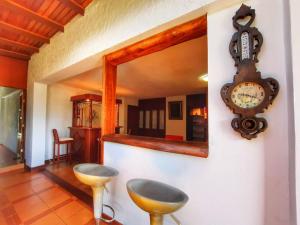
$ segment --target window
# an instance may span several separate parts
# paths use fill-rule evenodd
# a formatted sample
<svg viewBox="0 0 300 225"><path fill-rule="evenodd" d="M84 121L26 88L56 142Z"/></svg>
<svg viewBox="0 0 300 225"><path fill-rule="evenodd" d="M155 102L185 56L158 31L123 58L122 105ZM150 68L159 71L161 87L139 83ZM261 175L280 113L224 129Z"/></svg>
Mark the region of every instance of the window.
<svg viewBox="0 0 300 225"><path fill-rule="evenodd" d="M142 111L139 111L139 128L141 128L141 130L144 126L144 111L140 110Z"/></svg>
<svg viewBox="0 0 300 225"><path fill-rule="evenodd" d="M147 110L146 110L145 114L146 112L145 119L146 119L145 124L145 128L148 129L150 128L150 112L151 111Z"/></svg>
<svg viewBox="0 0 300 225"><path fill-rule="evenodd" d="M164 130L165 128L165 111L164 110L160 110L159 113L159 129Z"/></svg>
<svg viewBox="0 0 300 225"><path fill-rule="evenodd" d="M157 129L157 110L152 110L152 129Z"/></svg>

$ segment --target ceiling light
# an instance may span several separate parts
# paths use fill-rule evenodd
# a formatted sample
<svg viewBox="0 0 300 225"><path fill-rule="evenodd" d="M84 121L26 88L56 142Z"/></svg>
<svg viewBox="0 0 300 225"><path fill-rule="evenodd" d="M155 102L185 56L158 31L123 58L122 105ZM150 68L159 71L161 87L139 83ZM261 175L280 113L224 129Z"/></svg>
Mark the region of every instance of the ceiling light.
<svg viewBox="0 0 300 225"><path fill-rule="evenodd" d="M205 75L201 75L198 77L198 81L199 80L202 81L200 80L207 82L208 82L208 74L203 74Z"/></svg>

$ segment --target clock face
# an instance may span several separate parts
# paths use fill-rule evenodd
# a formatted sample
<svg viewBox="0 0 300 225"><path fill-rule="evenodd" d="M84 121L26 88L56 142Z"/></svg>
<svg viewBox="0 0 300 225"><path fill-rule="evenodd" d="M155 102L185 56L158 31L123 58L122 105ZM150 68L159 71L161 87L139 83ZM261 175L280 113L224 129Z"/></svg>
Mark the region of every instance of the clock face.
<svg viewBox="0 0 300 225"><path fill-rule="evenodd" d="M265 97L265 93L264 88L260 85L256 83L252 82L243 82L234 87L234 88L231 93L231 99L234 104L239 107L247 109L248 108L254 108L261 104L263 101Z"/></svg>

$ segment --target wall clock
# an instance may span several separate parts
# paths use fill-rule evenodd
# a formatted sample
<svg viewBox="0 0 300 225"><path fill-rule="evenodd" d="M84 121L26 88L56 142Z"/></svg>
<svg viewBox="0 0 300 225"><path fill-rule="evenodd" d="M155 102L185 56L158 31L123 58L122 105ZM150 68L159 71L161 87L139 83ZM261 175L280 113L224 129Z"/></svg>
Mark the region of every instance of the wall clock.
<svg viewBox="0 0 300 225"><path fill-rule="evenodd" d="M238 30L233 35L229 47L230 53L235 62L235 66L237 67L237 72L233 79L233 83L228 83L223 86L221 90L221 97L225 103L238 117L233 119L231 124L233 129L241 134L242 137L249 139L255 138L260 133L264 131L267 127L267 122L265 118L256 117L256 114L264 112L273 101L277 95L279 90L279 85L276 79L270 78L263 79L255 64L259 61L257 57L260 51L263 41L262 35L257 28L251 26L255 18L255 10L243 4L233 18L233 27Z"/></svg>

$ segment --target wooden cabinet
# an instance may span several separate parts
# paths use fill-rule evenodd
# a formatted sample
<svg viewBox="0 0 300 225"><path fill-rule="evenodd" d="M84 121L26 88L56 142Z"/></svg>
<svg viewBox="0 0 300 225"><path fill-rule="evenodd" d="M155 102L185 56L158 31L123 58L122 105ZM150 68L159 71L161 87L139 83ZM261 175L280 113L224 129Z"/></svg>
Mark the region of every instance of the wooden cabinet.
<svg viewBox="0 0 300 225"><path fill-rule="evenodd" d="M100 155L101 157L101 145L98 140L100 139L101 135L101 110L102 98L100 95L88 94L83 94L85 95L72 96L71 100L73 103L73 110L72 127L70 127L70 134L73 139L74 137L73 151L72 149L74 159L80 162L87 163L101 163ZM116 126L116 133L119 133L121 127L119 125L119 105L123 102L119 98L116 102L117 113Z"/></svg>
<svg viewBox="0 0 300 225"><path fill-rule="evenodd" d="M99 146L98 137L99 139L101 133L101 129L99 128L86 128L70 127L70 133L72 138L74 138L73 150L75 159L81 162L88 163L86 162L98 163L99 161Z"/></svg>

